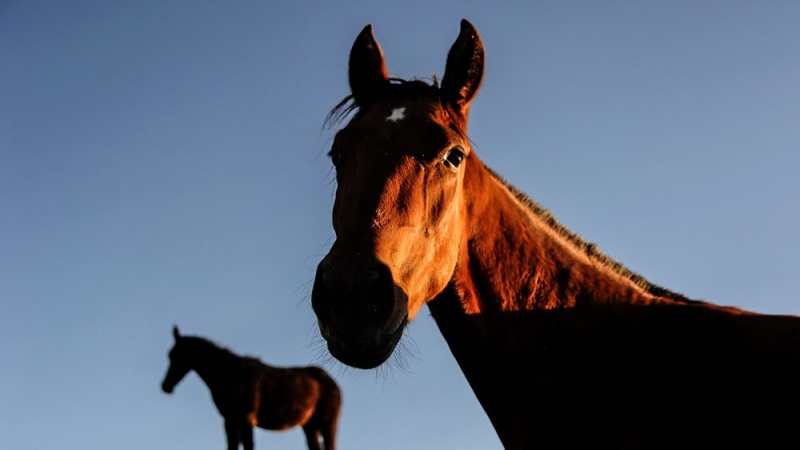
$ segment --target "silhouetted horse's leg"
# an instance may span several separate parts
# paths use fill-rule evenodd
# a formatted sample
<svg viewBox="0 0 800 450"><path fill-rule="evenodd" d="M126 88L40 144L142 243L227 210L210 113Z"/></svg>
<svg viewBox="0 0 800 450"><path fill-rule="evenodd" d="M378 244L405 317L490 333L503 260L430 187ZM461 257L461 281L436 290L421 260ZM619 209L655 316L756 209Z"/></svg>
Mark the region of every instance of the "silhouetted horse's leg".
<svg viewBox="0 0 800 450"><path fill-rule="evenodd" d="M227 450L238 450L240 439L240 427L236 421L225 418L225 429L227 440Z"/></svg>
<svg viewBox="0 0 800 450"><path fill-rule="evenodd" d="M239 443L242 443L244 450L254 450L253 437L253 431L252 427L248 421L239 419L235 420L225 419L225 429L227 437L228 450L238 450Z"/></svg>
<svg viewBox="0 0 800 450"><path fill-rule="evenodd" d="M242 422L240 430L240 436L243 447L244 450L254 450L253 429L251 425L247 422Z"/></svg>
<svg viewBox="0 0 800 450"><path fill-rule="evenodd" d="M335 450L335 445L336 431L338 420L340 401L338 390L335 396L330 399L327 403L324 414L320 421L321 425L320 428L325 450Z"/></svg>
<svg viewBox="0 0 800 450"><path fill-rule="evenodd" d="M330 424L326 424L326 427L322 431L322 436L324 444L324 450L335 450L335 422L332 427Z"/></svg>
<svg viewBox="0 0 800 450"><path fill-rule="evenodd" d="M319 439L320 435L320 430L313 424L309 423L302 427L306 437L308 448L310 450L324 450L320 445Z"/></svg>

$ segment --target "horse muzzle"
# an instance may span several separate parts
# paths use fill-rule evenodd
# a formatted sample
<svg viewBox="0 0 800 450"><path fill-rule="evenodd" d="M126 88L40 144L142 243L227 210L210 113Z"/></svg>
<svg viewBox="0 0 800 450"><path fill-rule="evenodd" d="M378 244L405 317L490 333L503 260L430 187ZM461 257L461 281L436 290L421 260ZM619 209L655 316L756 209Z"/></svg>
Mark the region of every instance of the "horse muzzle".
<svg viewBox="0 0 800 450"><path fill-rule="evenodd" d="M173 391L175 386L174 385L170 385L165 381L163 381L161 387L162 391L168 394L171 394Z"/></svg>
<svg viewBox="0 0 800 450"><path fill-rule="evenodd" d="M395 284L389 267L376 259L350 258L346 257L332 258L328 255L318 267L312 292L312 306L317 317L321 334L326 341L331 354L343 363L357 368L368 369L377 367L388 359L402 336L408 317L408 303L406 293Z"/></svg>

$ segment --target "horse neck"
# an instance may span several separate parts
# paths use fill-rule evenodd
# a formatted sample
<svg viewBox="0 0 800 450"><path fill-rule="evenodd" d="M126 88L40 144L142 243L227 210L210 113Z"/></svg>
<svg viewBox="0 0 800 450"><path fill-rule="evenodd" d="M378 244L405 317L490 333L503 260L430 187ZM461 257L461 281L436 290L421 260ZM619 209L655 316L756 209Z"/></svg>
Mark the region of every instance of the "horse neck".
<svg viewBox="0 0 800 450"><path fill-rule="evenodd" d="M548 333L564 329L580 331L574 324L590 323L598 310L641 310L645 308L604 308L610 305L643 305L655 303L669 303L673 300L655 295L583 248L575 239L569 239L544 214L536 212L482 165L469 165L469 169L477 172L465 174L464 189L467 231L461 246L461 257L450 285L427 305L454 356L504 444L508 448L528 448L529 424L537 421L542 410L520 405L517 399L527 399L536 388L534 372L550 368L537 362L549 359ZM576 341L591 341L591 335L581 335ZM543 381L551 375L543 372Z"/></svg>
<svg viewBox="0 0 800 450"><path fill-rule="evenodd" d="M234 354L207 341L199 341L192 350L192 368L198 375L212 390L216 387L225 383L230 377L230 373L236 367L236 363L239 358Z"/></svg>
<svg viewBox="0 0 800 450"><path fill-rule="evenodd" d="M471 224L455 281L466 312L535 310L597 305L671 303L669 299L651 294L632 279L589 251L557 229L549 219L519 198L508 186L482 165L476 165L476 172L465 178L464 190L467 201L467 221Z"/></svg>

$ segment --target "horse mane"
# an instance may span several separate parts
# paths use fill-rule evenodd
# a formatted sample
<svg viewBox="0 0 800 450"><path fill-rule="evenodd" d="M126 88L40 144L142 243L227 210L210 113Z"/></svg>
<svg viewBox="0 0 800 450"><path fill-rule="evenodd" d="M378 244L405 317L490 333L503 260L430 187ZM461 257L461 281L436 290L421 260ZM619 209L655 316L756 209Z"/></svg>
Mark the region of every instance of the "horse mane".
<svg viewBox="0 0 800 450"><path fill-rule="evenodd" d="M600 251L597 245L584 239L578 234L573 232L560 222L546 209L489 167L484 165L487 171L511 193L522 204L526 207L536 216L541 219L553 230L592 259L611 269L616 273L630 280L637 286L654 296L663 297L689 304L704 304L705 302L689 299L682 294L671 291L648 281L642 276L632 271L622 264Z"/></svg>
<svg viewBox="0 0 800 450"><path fill-rule="evenodd" d="M427 97L438 101L440 97L440 91L438 78L434 75L430 83L422 79L417 78L408 80L400 78L390 78L388 83L383 89L381 93L381 98L386 99L403 99L407 100L422 97ZM325 127L335 126L353 113L353 121L357 120L362 116L366 109L355 103L352 94L347 96L336 105L327 115L324 124Z"/></svg>
<svg viewBox="0 0 800 450"><path fill-rule="evenodd" d="M258 358L247 356L241 356L233 352L233 351L210 340L199 336L181 336L185 343L192 343L191 352L212 352L225 359L246 360L252 360L261 362Z"/></svg>

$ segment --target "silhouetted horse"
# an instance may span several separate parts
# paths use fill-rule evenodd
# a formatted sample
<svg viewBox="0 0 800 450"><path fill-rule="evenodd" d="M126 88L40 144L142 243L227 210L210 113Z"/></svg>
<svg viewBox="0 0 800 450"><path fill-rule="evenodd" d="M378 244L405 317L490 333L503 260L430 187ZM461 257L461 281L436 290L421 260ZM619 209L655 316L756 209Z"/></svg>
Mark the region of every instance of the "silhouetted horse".
<svg viewBox="0 0 800 450"><path fill-rule="evenodd" d="M652 284L625 268L561 225L548 212L486 167L472 150L467 134L468 109L482 82L485 49L476 29L465 20L449 53L441 85L390 78L370 25L363 29L353 45L349 61L350 95L331 112L330 119L353 113L351 121L337 133L329 154L336 171L337 187L332 217L337 239L318 267L311 300L330 353L345 364L370 369L383 363L393 351L406 326L426 303L467 379L505 446L510 449L553 448L800 448L800 317L766 316L692 300Z"/></svg>
<svg viewBox="0 0 800 450"><path fill-rule="evenodd" d="M338 416L341 402L340 390L334 380L320 367L277 368L269 366L254 358L239 356L201 337L181 336L177 326L173 330L175 344L169 353L170 365L162 383L163 392L170 393L189 371L194 370L207 385L217 408L224 419L228 450L236 450L241 442L245 450L253 450L253 426L269 430L282 430L297 426L302 426L310 450L333 450Z"/></svg>

